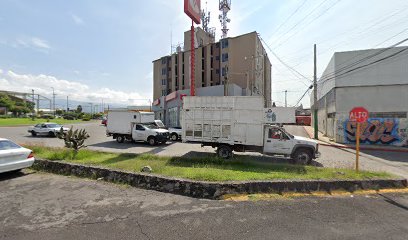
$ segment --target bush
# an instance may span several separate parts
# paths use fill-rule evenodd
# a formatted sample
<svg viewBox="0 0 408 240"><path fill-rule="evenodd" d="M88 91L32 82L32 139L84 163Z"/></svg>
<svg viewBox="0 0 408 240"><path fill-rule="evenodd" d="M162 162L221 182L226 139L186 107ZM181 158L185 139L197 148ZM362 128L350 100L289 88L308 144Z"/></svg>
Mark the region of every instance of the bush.
<svg viewBox="0 0 408 240"><path fill-rule="evenodd" d="M66 112L68 113L64 113L62 117L67 120L76 120L78 118L78 114L73 112Z"/></svg>
<svg viewBox="0 0 408 240"><path fill-rule="evenodd" d="M12 116L8 115L0 115L0 119L5 119L12 118Z"/></svg>
<svg viewBox="0 0 408 240"><path fill-rule="evenodd" d="M89 117L85 117L81 119L84 121L90 121L92 119Z"/></svg>
<svg viewBox="0 0 408 240"><path fill-rule="evenodd" d="M52 119L56 118L52 115L51 115L45 114L47 115L42 115L41 118L44 119Z"/></svg>
<svg viewBox="0 0 408 240"><path fill-rule="evenodd" d="M74 150L73 151L73 159L75 159L80 149L87 147L84 143L86 139L90 137L88 133L87 133L85 129L76 129L75 132L71 126L70 130L67 132L63 132L63 128L61 127L60 131L57 133L57 137L60 139L64 140L65 146L66 148Z"/></svg>

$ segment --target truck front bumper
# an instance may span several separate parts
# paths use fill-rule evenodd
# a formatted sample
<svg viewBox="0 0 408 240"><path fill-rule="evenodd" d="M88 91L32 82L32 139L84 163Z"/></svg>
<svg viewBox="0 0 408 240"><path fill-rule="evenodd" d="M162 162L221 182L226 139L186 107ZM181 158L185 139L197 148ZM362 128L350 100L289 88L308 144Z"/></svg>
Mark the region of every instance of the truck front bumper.
<svg viewBox="0 0 408 240"><path fill-rule="evenodd" d="M158 135L156 136L157 140L157 141L161 142L165 142L169 140L170 137L169 134L164 134L166 135Z"/></svg>

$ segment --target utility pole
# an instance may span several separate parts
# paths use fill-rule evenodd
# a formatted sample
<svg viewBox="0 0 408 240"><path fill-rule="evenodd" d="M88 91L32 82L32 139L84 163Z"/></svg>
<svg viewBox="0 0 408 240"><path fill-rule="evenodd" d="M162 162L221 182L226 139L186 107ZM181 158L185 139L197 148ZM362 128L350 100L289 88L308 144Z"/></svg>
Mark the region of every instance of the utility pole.
<svg viewBox="0 0 408 240"><path fill-rule="evenodd" d="M314 80L313 84L314 90L314 102L313 106L314 114L314 138L317 139L318 139L318 112L317 87L317 63L316 44L314 44Z"/></svg>
<svg viewBox="0 0 408 240"><path fill-rule="evenodd" d="M52 106L53 112L54 118L56 114L55 107L55 96L54 87L51 87L53 92L52 95L53 95Z"/></svg>
<svg viewBox="0 0 408 240"><path fill-rule="evenodd" d="M32 101L34 105L35 103L35 98L34 89L32 89ZM33 106L33 117L35 113L35 106Z"/></svg>
<svg viewBox="0 0 408 240"><path fill-rule="evenodd" d="M69 110L69 98L67 95L66 100L66 112L70 111Z"/></svg>
<svg viewBox="0 0 408 240"><path fill-rule="evenodd" d="M287 107L287 92L289 91L285 90L284 93L285 91L285 107Z"/></svg>

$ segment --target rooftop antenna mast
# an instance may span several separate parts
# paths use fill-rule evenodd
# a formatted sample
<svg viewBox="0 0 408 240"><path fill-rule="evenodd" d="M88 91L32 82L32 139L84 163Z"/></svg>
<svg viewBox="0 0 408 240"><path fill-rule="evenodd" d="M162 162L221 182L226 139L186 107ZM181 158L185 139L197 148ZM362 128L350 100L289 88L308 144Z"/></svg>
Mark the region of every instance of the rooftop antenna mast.
<svg viewBox="0 0 408 240"><path fill-rule="evenodd" d="M227 13L231 10L231 0L219 0L219 9L221 12L220 16L219 14L219 18L222 28L222 34L221 38L226 38L229 28L228 30L227 24L232 20L227 17Z"/></svg>
<svg viewBox="0 0 408 240"><path fill-rule="evenodd" d="M206 3L206 7L205 11L204 9L202 10L200 15L201 15L202 26L204 31L207 32L209 31L209 27L208 27L210 20L210 14L209 10L207 13L207 1Z"/></svg>

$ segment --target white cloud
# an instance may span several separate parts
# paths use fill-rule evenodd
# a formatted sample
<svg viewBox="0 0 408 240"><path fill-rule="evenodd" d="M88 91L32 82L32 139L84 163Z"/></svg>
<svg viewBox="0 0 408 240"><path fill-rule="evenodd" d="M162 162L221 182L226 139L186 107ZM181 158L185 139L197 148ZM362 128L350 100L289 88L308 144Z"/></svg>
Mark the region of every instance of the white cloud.
<svg viewBox="0 0 408 240"><path fill-rule="evenodd" d="M32 45L39 48L50 49L50 47L48 43L44 40L39 38L34 37L30 39L32 40L31 41Z"/></svg>
<svg viewBox="0 0 408 240"><path fill-rule="evenodd" d="M51 87L54 87L56 94L62 98L68 95L70 99L78 101L95 102L100 102L102 99L106 102L126 105L149 104L148 97L144 96L136 92L127 92L119 91L107 88L96 88L94 89L85 84L78 82L65 80L56 78L57 77L42 74L38 75L24 74L19 74L10 70L0 72L0 89L5 90L23 92L31 92L32 88L37 93L51 98Z"/></svg>
<svg viewBox="0 0 408 240"><path fill-rule="evenodd" d="M75 14L71 14L71 17L76 24L79 25L83 25L84 23L83 19L78 16Z"/></svg>
<svg viewBox="0 0 408 240"><path fill-rule="evenodd" d="M44 52L49 52L47 51L51 49L51 47L47 41L43 39L36 37L20 37L15 40L15 41L8 44L15 48L30 48Z"/></svg>

